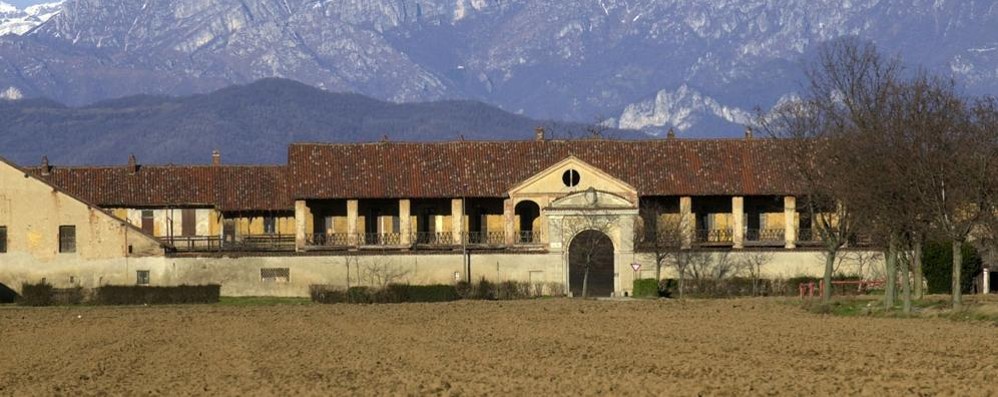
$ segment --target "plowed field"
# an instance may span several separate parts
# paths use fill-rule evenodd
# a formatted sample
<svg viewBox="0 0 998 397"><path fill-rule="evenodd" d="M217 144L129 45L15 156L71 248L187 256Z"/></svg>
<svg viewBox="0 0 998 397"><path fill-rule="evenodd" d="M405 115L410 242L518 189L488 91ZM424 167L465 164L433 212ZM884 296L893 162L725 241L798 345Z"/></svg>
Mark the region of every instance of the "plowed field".
<svg viewBox="0 0 998 397"><path fill-rule="evenodd" d="M814 315L776 300L676 301L633 302L552 300L363 306L333 305L232 307L228 306L158 307L0 308L0 395L51 394L204 394L241 395L306 394L325 395L363 394L540 395L594 394L617 395L747 395L770 394L803 395L908 395L927 394L994 395L998 389L998 329L994 325L934 319L849 318Z"/></svg>

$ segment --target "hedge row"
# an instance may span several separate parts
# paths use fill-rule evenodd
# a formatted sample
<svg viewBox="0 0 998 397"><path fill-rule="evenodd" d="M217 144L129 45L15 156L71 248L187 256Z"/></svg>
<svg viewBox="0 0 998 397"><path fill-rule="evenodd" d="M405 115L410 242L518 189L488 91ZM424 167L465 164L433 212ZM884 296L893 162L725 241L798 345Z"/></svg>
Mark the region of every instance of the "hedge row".
<svg viewBox="0 0 998 397"><path fill-rule="evenodd" d="M819 277L795 277L787 279L754 279L741 277L733 277L719 280L710 279L702 280L685 280L684 287L684 296L694 298L725 298L759 296L798 296L800 284L814 283L818 285L823 280ZM662 279L659 284L659 295L665 297L679 297L679 284L677 279ZM833 285L833 294L838 296L845 295L856 295L862 293L856 285ZM863 279L859 276L847 275L835 275L832 281L857 281Z"/></svg>
<svg viewBox="0 0 998 397"><path fill-rule="evenodd" d="M352 287L345 290L339 287L324 285L310 285L310 295L313 302L322 303L394 303L417 302L442 302L462 299L471 300L514 300L563 294L563 289L559 283L534 283L511 281L496 283L483 279L476 283L460 282L453 285L426 285L390 284L384 288L362 287Z"/></svg>
<svg viewBox="0 0 998 397"><path fill-rule="evenodd" d="M87 296L88 291L80 287L58 289L47 283L42 282L36 284L26 283L22 285L22 292L17 304L29 306L72 305L88 302L104 305L176 304L216 303L219 301L220 285L161 287L137 286L103 286L92 290L92 296Z"/></svg>
<svg viewBox="0 0 998 397"><path fill-rule="evenodd" d="M352 287L344 291L340 288L322 285L310 285L310 294L312 301L319 303L353 303L358 304L381 303L430 302L443 302L461 299L454 286L446 285L433 285L419 286L403 284L390 284L384 288L378 289L367 287Z"/></svg>
<svg viewBox="0 0 998 397"><path fill-rule="evenodd" d="M189 286L185 285L166 287L134 286L104 286L96 288L95 302L99 304L108 305L177 304L196 304L217 303L219 299L221 286L216 284L211 285Z"/></svg>

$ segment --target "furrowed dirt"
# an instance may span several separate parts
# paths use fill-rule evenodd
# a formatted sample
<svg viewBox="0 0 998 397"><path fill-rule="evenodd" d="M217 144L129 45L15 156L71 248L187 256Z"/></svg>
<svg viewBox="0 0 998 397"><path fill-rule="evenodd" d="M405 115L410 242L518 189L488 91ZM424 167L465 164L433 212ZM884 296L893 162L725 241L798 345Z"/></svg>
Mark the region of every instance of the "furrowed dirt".
<svg viewBox="0 0 998 397"><path fill-rule="evenodd" d="M224 395L329 394L526 394L690 395L827 394L903 395L930 394L995 395L998 383L997 328L992 324L930 319L849 318L814 315L775 300L749 300L624 302L559 300L358 306L333 305L237 307L221 306L155 307L0 308L0 395L49 394L219 394Z"/></svg>

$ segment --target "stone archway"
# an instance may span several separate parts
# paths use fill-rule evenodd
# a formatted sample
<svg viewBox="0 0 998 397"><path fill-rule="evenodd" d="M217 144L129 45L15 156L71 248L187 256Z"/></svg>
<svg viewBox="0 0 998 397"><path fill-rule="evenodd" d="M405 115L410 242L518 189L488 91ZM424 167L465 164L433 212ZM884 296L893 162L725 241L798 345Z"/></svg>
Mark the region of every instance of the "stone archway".
<svg viewBox="0 0 998 397"><path fill-rule="evenodd" d="M569 289L573 296L578 297L583 296L583 283L587 284L587 297L610 297L614 291L614 246L610 237L600 231L588 230L580 233L574 237L569 247ZM586 263L589 268L588 280L586 280Z"/></svg>

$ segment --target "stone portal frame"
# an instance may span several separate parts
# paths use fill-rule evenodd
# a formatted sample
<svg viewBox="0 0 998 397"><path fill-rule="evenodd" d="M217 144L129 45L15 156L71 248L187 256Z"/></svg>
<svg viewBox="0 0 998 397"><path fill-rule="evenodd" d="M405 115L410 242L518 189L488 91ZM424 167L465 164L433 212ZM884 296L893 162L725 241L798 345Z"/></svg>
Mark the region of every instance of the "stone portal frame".
<svg viewBox="0 0 998 397"><path fill-rule="evenodd" d="M637 204L620 195L591 189L586 191L574 193L554 201L544 210L544 217L548 225L547 244L549 252L562 255L562 269L563 281L567 289L569 285L569 265L568 244L580 233L587 230L594 230L608 234L614 246L614 296L621 296L630 293L634 277L630 264L635 260L634 247L634 226L639 216ZM605 226L605 230L598 230L591 225Z"/></svg>

